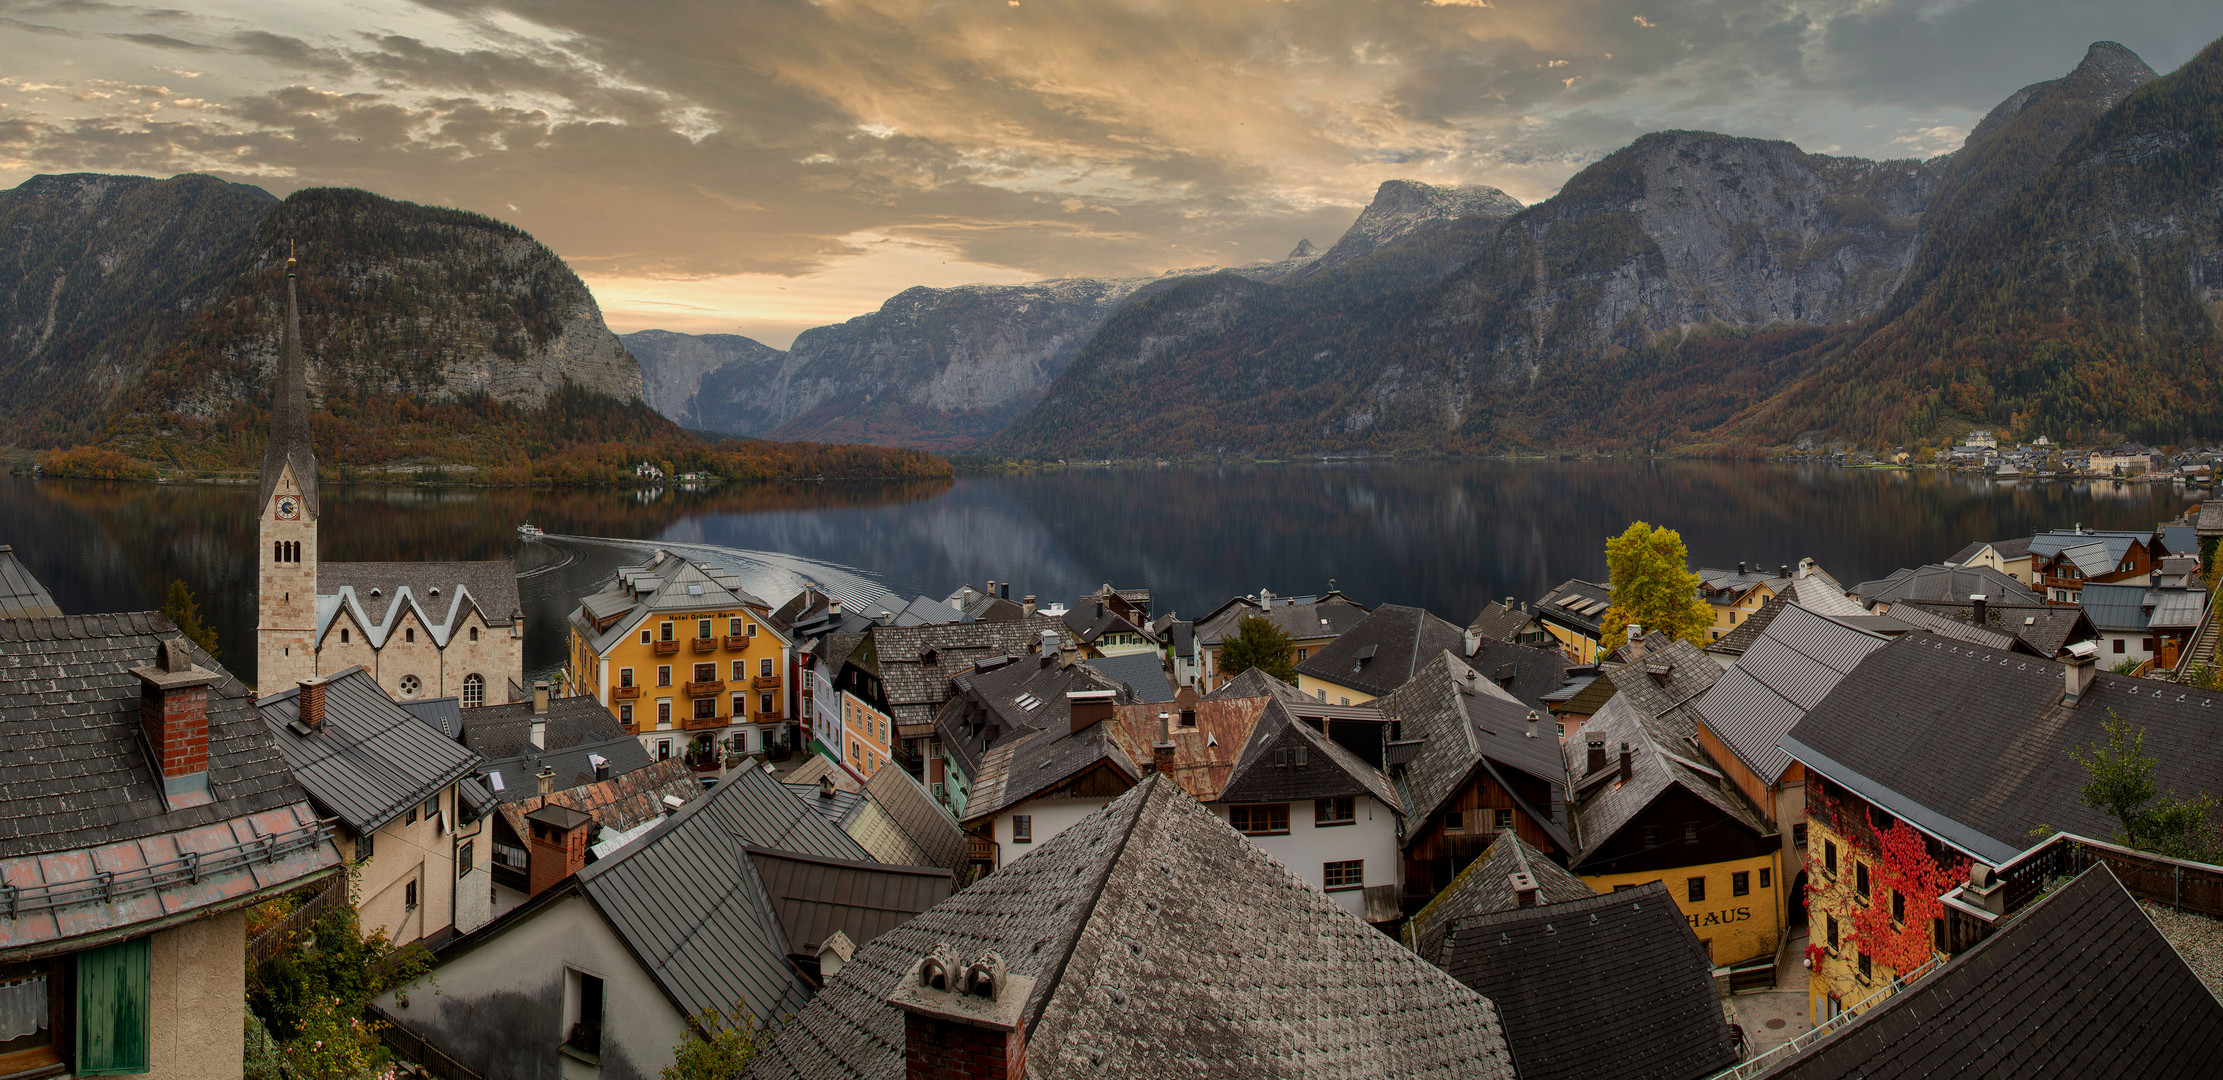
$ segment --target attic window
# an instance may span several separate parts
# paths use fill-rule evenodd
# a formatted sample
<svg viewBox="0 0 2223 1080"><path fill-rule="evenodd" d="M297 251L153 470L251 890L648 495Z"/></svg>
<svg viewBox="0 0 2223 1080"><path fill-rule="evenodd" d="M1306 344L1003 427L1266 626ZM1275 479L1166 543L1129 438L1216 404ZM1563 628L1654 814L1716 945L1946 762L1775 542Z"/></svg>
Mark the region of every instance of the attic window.
<svg viewBox="0 0 2223 1080"><path fill-rule="evenodd" d="M1307 747L1298 746L1291 748L1277 749L1274 754L1274 766L1278 768L1297 767L1304 767L1307 763Z"/></svg>
<svg viewBox="0 0 2223 1080"><path fill-rule="evenodd" d="M1022 693L1015 699L1015 704L1019 705L1023 710L1031 712L1042 704L1042 700L1029 693Z"/></svg>
<svg viewBox="0 0 2223 1080"><path fill-rule="evenodd" d="M702 585L693 584L686 586L687 595L692 596L702 596L704 593Z"/></svg>

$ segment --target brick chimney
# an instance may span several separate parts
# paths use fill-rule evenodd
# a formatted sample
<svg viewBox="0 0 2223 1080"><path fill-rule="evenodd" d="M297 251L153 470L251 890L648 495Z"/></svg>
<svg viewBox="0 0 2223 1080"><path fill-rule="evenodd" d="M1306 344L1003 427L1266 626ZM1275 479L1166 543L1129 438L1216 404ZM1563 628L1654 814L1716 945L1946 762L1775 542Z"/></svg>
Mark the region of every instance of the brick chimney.
<svg viewBox="0 0 2223 1080"><path fill-rule="evenodd" d="M1068 691L1066 695L1070 711L1070 732L1078 733L1095 724L1113 718L1116 706L1116 690L1086 690L1082 691Z"/></svg>
<svg viewBox="0 0 2223 1080"><path fill-rule="evenodd" d="M164 801L171 810L211 803L208 772L208 688L221 678L215 672L195 666L183 637L162 639L153 663L132 669L142 682L141 729L150 766L161 786Z"/></svg>
<svg viewBox="0 0 2223 1080"><path fill-rule="evenodd" d="M311 728L319 727L325 718L326 690L328 680L320 677L301 681L299 685L298 702L298 718L302 724Z"/></svg>
<svg viewBox="0 0 2223 1080"><path fill-rule="evenodd" d="M1532 874L1525 870L1508 875L1509 884L1516 901L1516 907L1523 908L1533 907L1537 904L1539 888Z"/></svg>
<svg viewBox="0 0 2223 1080"><path fill-rule="evenodd" d="M1036 980L1008 973L1000 955L992 951L962 966L953 948L945 942L915 963L887 999L905 1012L904 1073L907 1080L1025 1080L1025 1011Z"/></svg>
<svg viewBox="0 0 2223 1080"><path fill-rule="evenodd" d="M588 842L594 830L594 820L591 815L560 804L548 803L526 815L530 833L528 841L530 895L537 895L581 870L586 863Z"/></svg>
<svg viewBox="0 0 2223 1080"><path fill-rule="evenodd" d="M1156 740L1153 744L1151 770L1158 773L1169 773L1173 766L1175 755L1175 745L1170 735L1170 712L1160 711L1158 715L1158 730Z"/></svg>

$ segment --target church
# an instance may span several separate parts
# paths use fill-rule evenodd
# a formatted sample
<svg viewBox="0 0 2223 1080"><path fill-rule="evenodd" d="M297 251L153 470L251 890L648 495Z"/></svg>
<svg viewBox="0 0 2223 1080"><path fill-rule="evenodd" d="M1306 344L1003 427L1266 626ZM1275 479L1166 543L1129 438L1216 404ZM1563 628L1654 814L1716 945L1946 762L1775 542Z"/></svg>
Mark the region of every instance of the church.
<svg viewBox="0 0 2223 1080"><path fill-rule="evenodd" d="M260 694L278 693L306 680L361 666L398 701L456 696L465 708L523 697L523 617L511 561L417 562L319 562L318 533L321 516L316 463L309 434L310 410L292 260L287 260L285 321L266 452L261 466L257 683Z"/></svg>

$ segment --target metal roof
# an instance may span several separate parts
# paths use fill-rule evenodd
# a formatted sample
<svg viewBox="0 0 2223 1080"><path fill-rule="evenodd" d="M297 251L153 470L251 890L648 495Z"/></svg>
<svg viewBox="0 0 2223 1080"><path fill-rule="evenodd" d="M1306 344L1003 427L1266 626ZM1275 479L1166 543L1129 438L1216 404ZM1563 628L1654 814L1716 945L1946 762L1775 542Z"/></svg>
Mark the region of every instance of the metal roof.
<svg viewBox="0 0 2223 1080"><path fill-rule="evenodd" d="M62 616L62 612L46 589L20 560L9 545L0 545L0 618L33 618Z"/></svg>
<svg viewBox="0 0 2223 1080"><path fill-rule="evenodd" d="M876 862L833 859L746 844L746 857L768 902L787 956L816 957L820 945L835 932L843 933L852 943L868 942L939 903L951 894L951 872L945 868L884 865Z"/></svg>
<svg viewBox="0 0 2223 1080"><path fill-rule="evenodd" d="M1139 702L1171 702L1176 698L1171 682L1165 671L1162 655L1155 651L1091 658L1083 662L1115 682L1126 687Z"/></svg>
<svg viewBox="0 0 2223 1080"><path fill-rule="evenodd" d="M1762 780L1773 784L1790 764L1791 757L1777 745L1779 739L1867 655L1890 640L1886 636L1854 628L1794 605L1785 605L1733 666L1694 704L1705 724Z"/></svg>
<svg viewBox="0 0 2223 1080"><path fill-rule="evenodd" d="M257 700L256 707L293 776L320 809L339 818L357 835L369 834L465 776L477 773L482 757L440 734L394 702L364 668L357 666L328 677L325 683L325 719L302 735L291 728L299 718L299 685Z"/></svg>

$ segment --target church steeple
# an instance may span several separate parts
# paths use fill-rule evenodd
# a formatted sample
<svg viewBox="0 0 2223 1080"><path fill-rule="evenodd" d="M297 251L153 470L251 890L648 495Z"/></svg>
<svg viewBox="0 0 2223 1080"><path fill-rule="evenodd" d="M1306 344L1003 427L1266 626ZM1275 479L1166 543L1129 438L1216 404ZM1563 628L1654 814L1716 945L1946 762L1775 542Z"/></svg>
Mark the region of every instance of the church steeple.
<svg viewBox="0 0 2223 1080"><path fill-rule="evenodd" d="M280 359L273 392L268 445L262 466L259 538L257 686L264 693L281 691L316 674L317 518L317 467L310 442L307 384L294 279L295 260L288 254L286 279L287 297Z"/></svg>

